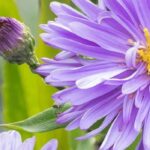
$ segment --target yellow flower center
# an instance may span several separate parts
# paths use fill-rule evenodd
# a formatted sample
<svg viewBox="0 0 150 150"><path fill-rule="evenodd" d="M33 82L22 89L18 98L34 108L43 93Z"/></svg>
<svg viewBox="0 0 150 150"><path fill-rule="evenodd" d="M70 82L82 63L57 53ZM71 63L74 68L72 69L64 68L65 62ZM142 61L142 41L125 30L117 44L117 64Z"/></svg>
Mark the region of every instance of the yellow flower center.
<svg viewBox="0 0 150 150"><path fill-rule="evenodd" d="M138 51L139 59L147 64L147 71L150 76L150 33L148 29L146 28L144 28L144 33L146 40L146 48L140 48Z"/></svg>

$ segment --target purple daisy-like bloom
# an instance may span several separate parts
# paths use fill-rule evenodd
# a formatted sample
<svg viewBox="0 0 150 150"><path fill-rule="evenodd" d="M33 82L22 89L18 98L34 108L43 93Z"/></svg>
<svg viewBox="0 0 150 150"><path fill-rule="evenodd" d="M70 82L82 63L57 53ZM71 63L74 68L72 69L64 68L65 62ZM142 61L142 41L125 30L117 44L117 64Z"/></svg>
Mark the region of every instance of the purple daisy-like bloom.
<svg viewBox="0 0 150 150"><path fill-rule="evenodd" d="M96 135L106 128L110 126L110 127L100 148L100 150L105 150L110 149L117 150L121 150L125 149L131 145L142 131L142 141L138 148L139 150L144 149L150 149L150 99L149 101L150 93L150 22L148 16L150 12L150 1L146 0L100 0L97 6L88 0L72 0L75 5L82 11L80 12L67 5L56 2L51 3L51 9L58 17L54 20L45 25L41 25L41 28L47 32L41 35L44 42L50 46L63 50L63 52L59 53L53 60L44 58L44 64L37 69L37 72L45 77L46 82L55 86L63 86L67 88L56 93L53 97L57 104L71 103L72 107L68 110L60 115L58 119L58 123L68 123L67 130L72 130L78 128L84 130L88 129L97 122L103 118L103 121L98 128L79 138L78 139L82 140Z"/></svg>
<svg viewBox="0 0 150 150"><path fill-rule="evenodd" d="M4 132L0 133L0 150L32 150L34 149L35 141L35 137L30 138L26 140L23 142L22 143L21 137L19 133L15 131L7 131L9 132ZM57 140L53 139L52 140L47 143L47 144L43 146L41 150L57 150L57 146L58 146Z"/></svg>
<svg viewBox="0 0 150 150"><path fill-rule="evenodd" d="M24 24L17 20L13 18L4 17L0 17L0 55L6 59L7 60L13 63L19 63L17 64L27 63L31 64L31 59L33 62L34 50L34 41L33 37L30 32L28 28Z"/></svg>

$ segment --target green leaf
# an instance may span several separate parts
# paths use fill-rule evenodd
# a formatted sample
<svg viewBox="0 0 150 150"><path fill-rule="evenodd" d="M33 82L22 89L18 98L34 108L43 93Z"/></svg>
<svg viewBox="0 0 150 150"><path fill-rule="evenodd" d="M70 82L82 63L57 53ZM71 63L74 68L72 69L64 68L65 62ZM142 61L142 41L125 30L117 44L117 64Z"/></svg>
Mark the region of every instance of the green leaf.
<svg viewBox="0 0 150 150"><path fill-rule="evenodd" d="M37 114L29 118L22 121L17 122L8 124L1 124L0 127L4 127L18 130L21 130L33 133L43 132L50 131L61 128L65 127L65 125L60 125L56 123L56 121L57 115L66 109L66 107L60 109L60 108L51 107L51 108L44 110L44 111Z"/></svg>
<svg viewBox="0 0 150 150"><path fill-rule="evenodd" d="M93 137L92 139L83 141L78 141L78 145L76 150L94 150L95 149L95 145L93 144L95 144L95 140Z"/></svg>
<svg viewBox="0 0 150 150"><path fill-rule="evenodd" d="M95 145L96 141L95 138L92 138L85 140L82 141L76 140L75 139L80 136L86 134L86 131L82 131L79 129L75 129L77 130L71 131L69 133L69 143L70 149L68 150L97 150L95 149Z"/></svg>
<svg viewBox="0 0 150 150"><path fill-rule="evenodd" d="M141 134L139 134L135 141L131 144L129 148L126 149L128 150L135 150L139 143L141 138Z"/></svg>
<svg viewBox="0 0 150 150"><path fill-rule="evenodd" d="M93 1L96 5L98 2L98 0L92 0L92 3Z"/></svg>

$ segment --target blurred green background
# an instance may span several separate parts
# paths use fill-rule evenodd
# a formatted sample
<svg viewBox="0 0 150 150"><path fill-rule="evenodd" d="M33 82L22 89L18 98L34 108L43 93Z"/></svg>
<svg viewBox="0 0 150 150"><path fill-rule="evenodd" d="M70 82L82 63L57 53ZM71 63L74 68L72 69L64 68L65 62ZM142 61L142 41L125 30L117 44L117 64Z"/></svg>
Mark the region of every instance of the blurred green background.
<svg viewBox="0 0 150 150"><path fill-rule="evenodd" d="M47 86L40 77L36 75L31 72L27 65L23 65L19 66L8 63L1 59L0 60L0 65L1 69L0 76L1 96L0 107L1 112L0 119L1 123L8 123L17 121L22 120L31 116L53 105L53 100L52 102L51 95L57 90L53 87ZM53 57L57 51L43 44L43 43L39 37L39 35L42 31L39 28L39 24L45 23L49 20L53 20L54 16L49 9L49 4L52 0L0 0L0 16L7 16L16 18L21 21L30 27L32 33L36 38L36 53L39 59L44 56L49 57ZM37 140L35 149L38 150L49 140L52 138L57 138L59 141L59 150L94 150L93 144L93 140L88 140L83 142L79 142L75 141L75 137L79 136L83 133L77 130L72 132L67 132L62 129L46 133L41 133L35 134ZM33 136L31 133L21 132L23 139ZM72 5L70 0L58 0L61 2L67 3Z"/></svg>

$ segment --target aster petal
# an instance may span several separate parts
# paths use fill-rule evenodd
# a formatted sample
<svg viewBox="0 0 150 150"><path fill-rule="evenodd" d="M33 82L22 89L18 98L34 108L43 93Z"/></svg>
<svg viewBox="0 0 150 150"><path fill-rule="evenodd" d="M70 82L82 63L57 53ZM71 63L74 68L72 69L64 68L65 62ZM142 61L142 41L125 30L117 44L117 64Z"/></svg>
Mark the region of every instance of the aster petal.
<svg viewBox="0 0 150 150"><path fill-rule="evenodd" d="M96 98L116 89L117 86L103 85L100 85L96 86L92 88L84 90L79 89L75 87L74 87L67 89L64 90L56 93L57 94L54 94L53 98L54 98L56 102L61 103L67 102L69 101L74 105L80 105ZM87 93L90 93L90 96L89 94L87 98ZM97 92L98 91L100 92Z"/></svg>
<svg viewBox="0 0 150 150"><path fill-rule="evenodd" d="M116 36L120 36L118 37L122 38L127 41L129 39L133 39L132 33L131 35L130 32L121 24L116 20L118 19L114 19L111 14L110 16L109 14L109 17L105 17L101 19L101 16L100 19L100 24L102 25L98 28L101 28L101 26L104 28L103 30L107 29L107 31L109 31L111 33L115 34L115 32L117 33ZM111 32L112 31L114 32Z"/></svg>
<svg viewBox="0 0 150 150"><path fill-rule="evenodd" d="M117 20L116 21L122 25L132 36L137 42L141 41L142 40L143 41L144 40L144 36L140 29L139 28L135 28L131 22L127 19L122 18L121 20L120 18L116 16L113 18Z"/></svg>
<svg viewBox="0 0 150 150"><path fill-rule="evenodd" d="M87 129L93 125L96 121L101 119L110 113L115 110L118 110L120 107L122 103L122 101L121 100L116 98L118 96L115 96L118 94L114 94L116 95L110 96L107 100L106 98L105 100L101 102L101 101L96 105L90 108L83 116L80 123L80 128L83 129Z"/></svg>
<svg viewBox="0 0 150 150"><path fill-rule="evenodd" d="M150 79L149 76L148 76L144 74L142 75L141 75L137 77L136 77L133 79L123 84L122 91L123 94L129 94L134 92L149 82Z"/></svg>
<svg viewBox="0 0 150 150"><path fill-rule="evenodd" d="M108 84L113 85L122 84L134 78L135 78L140 75L144 73L145 71L145 66L144 65L140 65L137 69L138 70L132 71L134 70L129 70L125 72L120 75L110 79L105 83Z"/></svg>
<svg viewBox="0 0 150 150"><path fill-rule="evenodd" d="M107 59L103 57L106 57L107 53L108 52L100 53L101 51L101 47L92 46L84 44L83 44L79 42L64 38L53 38L55 39L48 40L47 43L48 44L55 46L56 48L60 48L70 52L73 52L77 54L81 54L87 56L99 59L102 58ZM103 49L102 50L103 52Z"/></svg>
<svg viewBox="0 0 150 150"><path fill-rule="evenodd" d="M62 4L58 2L52 2L50 5L51 9L55 14L59 16L60 14L69 15L67 14L74 16L83 18L87 18L86 17L71 7L65 4Z"/></svg>
<svg viewBox="0 0 150 150"><path fill-rule="evenodd" d="M108 1L110 0L104 0L105 4L113 13L121 18L125 18L129 20L134 23L134 25L138 26L137 25L137 23L138 23L136 19L135 21L135 16L133 16L133 13L132 13L130 8L128 7L129 3L125 0L120 0L118 1L114 0Z"/></svg>
<svg viewBox="0 0 150 150"><path fill-rule="evenodd" d="M137 137L139 133L139 132L134 129L133 126L133 121L129 120L131 121L124 130L124 132L123 130L120 136L119 140L116 141L113 147L113 150L116 150L123 149L121 150L125 149L134 142Z"/></svg>
<svg viewBox="0 0 150 150"><path fill-rule="evenodd" d="M84 140L92 137L97 135L98 134L108 126L112 121L116 115L117 113L116 109L114 112L112 112L106 116L106 117L103 122L100 126L100 127L92 131L81 137L77 138L77 140Z"/></svg>
<svg viewBox="0 0 150 150"><path fill-rule="evenodd" d="M81 116L79 117L78 117L67 125L66 130L70 131L75 129L79 127L80 123Z"/></svg>
<svg viewBox="0 0 150 150"><path fill-rule="evenodd" d="M57 140L56 139L52 139L52 140L47 143L47 144L43 146L41 150L57 150L58 144Z"/></svg>
<svg viewBox="0 0 150 150"><path fill-rule="evenodd" d="M137 90L139 91L136 92L135 101L135 105L138 109L139 108L141 107L144 94L144 91Z"/></svg>
<svg viewBox="0 0 150 150"><path fill-rule="evenodd" d="M105 150L111 148L115 142L118 137L119 137L121 133L122 132L118 130L120 129L122 122L122 116L121 118L122 114L119 114L115 120L112 124L109 130L106 135L104 140L99 150Z"/></svg>
<svg viewBox="0 0 150 150"><path fill-rule="evenodd" d="M136 1L132 0L134 6L137 14L141 23L143 27L144 29L144 27L148 27L150 30L150 25L149 20L147 16L147 14L149 14L150 13L149 4L148 6L148 2L149 1L145 0L140 1L142 0L138 0Z"/></svg>
<svg viewBox="0 0 150 150"><path fill-rule="evenodd" d="M94 23L96 22L91 22L87 20L81 18L73 17L75 16L70 16L62 15L58 18L57 19L58 22L63 22L63 24L69 28L70 28L70 23L77 22L82 23L91 27L98 30L103 31L107 31L112 34L126 41L129 39L132 39L131 33L130 35L128 31L127 33L127 30L114 19L112 18L108 12L104 12L100 14L98 18L99 24ZM99 25L100 24L102 25Z"/></svg>
<svg viewBox="0 0 150 150"><path fill-rule="evenodd" d="M118 38L118 37L108 33L108 32L103 31L99 30L96 29L88 26L84 24L77 22L73 22L75 23L70 23L70 27L72 30L72 32L83 38L88 40L94 42L99 45L105 49L115 52L121 53L124 54L124 52L127 48L128 49L127 41L123 40L120 38Z"/></svg>
<svg viewBox="0 0 150 150"><path fill-rule="evenodd" d="M136 13L136 10L135 7L134 8L133 1L132 0L121 0L119 2L122 3L125 8L126 9L128 10L128 13L133 21L134 23L134 20L136 21L135 24L136 25L136 22L137 22L137 25L140 24L140 22L137 13ZM133 17L132 17L133 16ZM133 18L134 18L134 19Z"/></svg>
<svg viewBox="0 0 150 150"><path fill-rule="evenodd" d="M145 150L143 145L143 141L141 140L136 149L137 150Z"/></svg>
<svg viewBox="0 0 150 150"><path fill-rule="evenodd" d="M49 78L49 75L53 70L65 68L73 68L82 66L79 62L74 59L67 59L67 61L65 60L57 61L49 59L43 59L45 58L41 59L46 63L38 67L35 71L40 74L44 76L48 76L46 77ZM68 62L69 60L69 64Z"/></svg>
<svg viewBox="0 0 150 150"><path fill-rule="evenodd" d="M59 65L63 64L64 65L73 66L74 64L74 67L80 63L81 61L80 62L79 58L75 57L71 57L73 58L70 58L58 61L54 59L52 59L42 58L42 62L43 61L48 65L55 65L59 64Z"/></svg>
<svg viewBox="0 0 150 150"><path fill-rule="evenodd" d="M9 132L4 132L0 134L0 149L3 150L10 150L8 149L15 150L19 148L19 147L22 143L21 137L19 133L15 131L7 131Z"/></svg>
<svg viewBox="0 0 150 150"><path fill-rule="evenodd" d="M57 87L61 87L70 86L68 87L74 86L74 82L72 81L59 81L51 80L51 77L49 80L48 76L49 77L48 75L45 79L45 81L47 84L51 84L53 86Z"/></svg>
<svg viewBox="0 0 150 150"><path fill-rule="evenodd" d="M48 26L47 24L41 24L40 27L41 29L48 33L52 32L51 31L51 30Z"/></svg>
<svg viewBox="0 0 150 150"><path fill-rule="evenodd" d="M62 60L70 58L76 55L74 54L76 53L71 52L63 51L59 53L55 56L55 60Z"/></svg>
<svg viewBox="0 0 150 150"><path fill-rule="evenodd" d="M108 79L105 83L105 84L112 85L121 85L127 81L133 78L135 78L133 77L137 75L137 71L134 72L133 70L128 70L112 78Z"/></svg>
<svg viewBox="0 0 150 150"><path fill-rule="evenodd" d="M97 18L99 14L102 10L95 5L93 3L88 0L72 0L74 4L80 8L88 17L95 21L96 21Z"/></svg>
<svg viewBox="0 0 150 150"><path fill-rule="evenodd" d="M134 103L134 99L131 95L131 97L129 96L125 96L123 104L123 120L126 124L127 123L130 121L131 117L131 115Z"/></svg>
<svg viewBox="0 0 150 150"><path fill-rule="evenodd" d="M103 72L106 70L105 68L108 68L106 69L108 70L112 70L112 69L117 67L115 66L119 64L113 63L99 62L101 63L95 63L83 66L84 67L80 67L71 69L67 68L69 69L64 69L56 70L52 72L51 73L51 78L54 79L64 81L72 81L77 80L86 76L98 73Z"/></svg>
<svg viewBox="0 0 150 150"><path fill-rule="evenodd" d="M104 0L98 0L98 6L101 8L99 9L106 10L106 6L104 2Z"/></svg>
<svg viewBox="0 0 150 150"><path fill-rule="evenodd" d="M128 67L136 67L136 62L137 56L136 58L137 54L137 51L139 47L139 43L138 43L133 47L131 47L131 48L127 50L125 60L126 58L126 63Z"/></svg>
<svg viewBox="0 0 150 150"><path fill-rule="evenodd" d="M146 120L145 118L144 126L143 139L143 144L145 148L146 149L148 149L146 150L150 149L150 127L149 129L150 121L150 111L147 115Z"/></svg>
<svg viewBox="0 0 150 150"><path fill-rule="evenodd" d="M48 22L48 26L51 30L51 33L47 35L50 35L50 38L54 38L55 39L58 35L60 39L61 37L64 38L76 41L80 43L85 44L91 46L97 46L96 44L80 37L81 36L78 36L75 34L67 27L58 23L51 21Z"/></svg>
<svg viewBox="0 0 150 150"><path fill-rule="evenodd" d="M34 149L35 141L35 137L31 138L30 138L26 140L19 146L18 150L33 150Z"/></svg>
<svg viewBox="0 0 150 150"><path fill-rule="evenodd" d="M103 70L103 72L88 76L80 79L76 81L76 84L78 88L83 89L87 89L95 86L105 81L106 80L107 80L114 77L115 76L124 72L128 69L121 67L119 69L118 65L116 68L112 68L112 70L107 69L107 68Z"/></svg>
<svg viewBox="0 0 150 150"><path fill-rule="evenodd" d="M140 131L143 125L143 122L148 113L148 112L150 108L149 95L148 89L147 88L144 94L144 97L142 101L141 105L139 109L135 120L134 127L137 131Z"/></svg>
<svg viewBox="0 0 150 150"><path fill-rule="evenodd" d="M72 120L77 117L81 115L80 114L83 112L81 111L74 111L76 112L71 112L64 115L60 115L58 119L57 120L58 123L65 123L70 121L71 120Z"/></svg>

